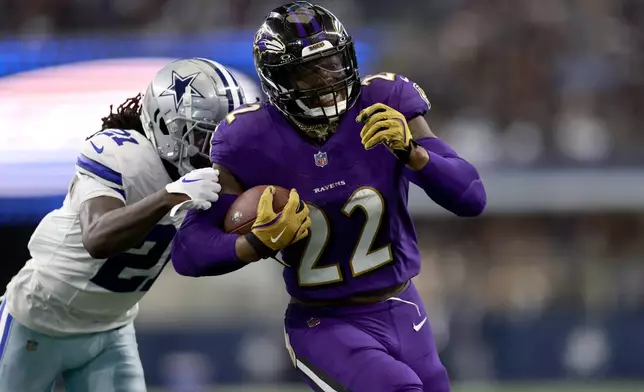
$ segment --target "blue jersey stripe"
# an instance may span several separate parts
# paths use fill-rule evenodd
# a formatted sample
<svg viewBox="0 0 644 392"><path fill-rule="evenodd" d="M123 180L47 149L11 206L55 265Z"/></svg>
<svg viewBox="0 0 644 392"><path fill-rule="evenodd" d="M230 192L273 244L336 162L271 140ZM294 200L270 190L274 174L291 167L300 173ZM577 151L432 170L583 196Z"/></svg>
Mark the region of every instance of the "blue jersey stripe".
<svg viewBox="0 0 644 392"><path fill-rule="evenodd" d="M117 192L121 195L122 195L123 198L126 199L125 191L122 189L118 189L113 187L109 187L113 190Z"/></svg>
<svg viewBox="0 0 644 392"><path fill-rule="evenodd" d="M121 174L102 164L82 154L77 158L76 165L88 171L105 180L113 183L117 185L122 186L123 185L122 178Z"/></svg>
<svg viewBox="0 0 644 392"><path fill-rule="evenodd" d="M6 309L6 298L0 306L0 320L2 316L6 311L6 319L3 330L1 331L0 348L0 363L4 353L8 338L9 332L11 325L13 319Z"/></svg>

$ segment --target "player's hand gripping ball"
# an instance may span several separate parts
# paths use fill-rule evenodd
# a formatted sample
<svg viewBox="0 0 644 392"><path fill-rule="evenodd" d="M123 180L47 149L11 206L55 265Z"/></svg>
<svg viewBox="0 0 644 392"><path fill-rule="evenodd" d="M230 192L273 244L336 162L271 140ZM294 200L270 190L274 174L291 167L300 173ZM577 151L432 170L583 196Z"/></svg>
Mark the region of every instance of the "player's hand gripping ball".
<svg viewBox="0 0 644 392"><path fill-rule="evenodd" d="M296 190L287 191L286 189L274 186L264 186L251 188L238 197L231 207L227 215L224 226L225 231L243 234L261 258L274 256L277 252L291 244L307 237L311 223L308 206L301 201ZM255 214L247 212L252 208L256 208ZM256 198L261 190L261 197ZM288 197L284 197L285 193Z"/></svg>
<svg viewBox="0 0 644 392"><path fill-rule="evenodd" d="M400 158L408 157L411 150L412 136L407 121L403 114L392 108L382 103L377 103L362 110L356 118L356 121L364 124L360 133L361 141L365 149L369 150L379 144L383 144L392 152Z"/></svg>

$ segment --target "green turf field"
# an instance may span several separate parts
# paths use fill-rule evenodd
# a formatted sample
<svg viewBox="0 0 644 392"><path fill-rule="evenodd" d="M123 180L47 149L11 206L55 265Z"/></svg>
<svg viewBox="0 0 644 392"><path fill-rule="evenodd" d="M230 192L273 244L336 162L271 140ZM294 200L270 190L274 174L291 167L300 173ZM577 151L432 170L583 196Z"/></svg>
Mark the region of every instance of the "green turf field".
<svg viewBox="0 0 644 392"><path fill-rule="evenodd" d="M496 385L482 384L454 384L452 392L644 392L644 382L639 384L631 383L600 383L578 384L556 383L514 384L500 384ZM244 386L226 387L222 387L211 388L210 392L310 392L308 388L297 386L284 386L264 387ZM148 392L166 392L168 391L158 389L154 390L152 389Z"/></svg>

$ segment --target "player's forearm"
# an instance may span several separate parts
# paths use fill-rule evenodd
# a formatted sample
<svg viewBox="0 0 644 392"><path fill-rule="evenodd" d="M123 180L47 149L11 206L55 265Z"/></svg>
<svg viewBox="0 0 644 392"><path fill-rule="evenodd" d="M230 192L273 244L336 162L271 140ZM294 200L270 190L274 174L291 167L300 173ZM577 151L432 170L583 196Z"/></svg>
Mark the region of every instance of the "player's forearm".
<svg viewBox="0 0 644 392"><path fill-rule="evenodd" d="M153 227L170 211L173 206L185 200L185 196L169 194L166 190L162 189L136 203L106 212L93 222L83 233L83 243L93 257L100 258L108 258L126 251L140 244Z"/></svg>
<svg viewBox="0 0 644 392"><path fill-rule="evenodd" d="M422 188L431 199L444 208L459 216L476 216L481 214L486 204L486 193L479 175L473 165L458 156L456 152L444 142L437 138L427 138L416 141L428 152L429 160L423 167L416 171L406 168L405 173L409 180Z"/></svg>
<svg viewBox="0 0 644 392"><path fill-rule="evenodd" d="M254 262L260 260L260 258L255 250L252 246L244 236L238 236L236 242L236 254L238 259L245 263Z"/></svg>
<svg viewBox="0 0 644 392"><path fill-rule="evenodd" d="M257 260L252 249L241 236L234 234L227 234L221 228L226 212L237 196L220 193L220 199L211 209L204 211L189 211L180 229L174 239L172 247L172 260L174 268L179 274L192 277L222 275L240 269L249 262Z"/></svg>
<svg viewBox="0 0 644 392"><path fill-rule="evenodd" d="M215 227L210 227L207 231L201 230L194 226L189 226L180 231L174 239L172 246L172 260L175 271L181 275L194 277L223 275L238 270L246 264L238 259L235 251L237 235L233 234L227 234Z"/></svg>

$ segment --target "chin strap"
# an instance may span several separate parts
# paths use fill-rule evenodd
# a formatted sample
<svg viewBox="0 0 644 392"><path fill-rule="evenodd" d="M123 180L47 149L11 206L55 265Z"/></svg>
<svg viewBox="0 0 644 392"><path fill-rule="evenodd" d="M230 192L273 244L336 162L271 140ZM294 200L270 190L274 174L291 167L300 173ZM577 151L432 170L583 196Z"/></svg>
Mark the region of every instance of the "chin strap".
<svg viewBox="0 0 644 392"><path fill-rule="evenodd" d="M327 123L306 125L300 122L293 118L289 117L293 124L300 130L308 137L317 141L325 141L334 134L336 133L339 125L339 120Z"/></svg>

